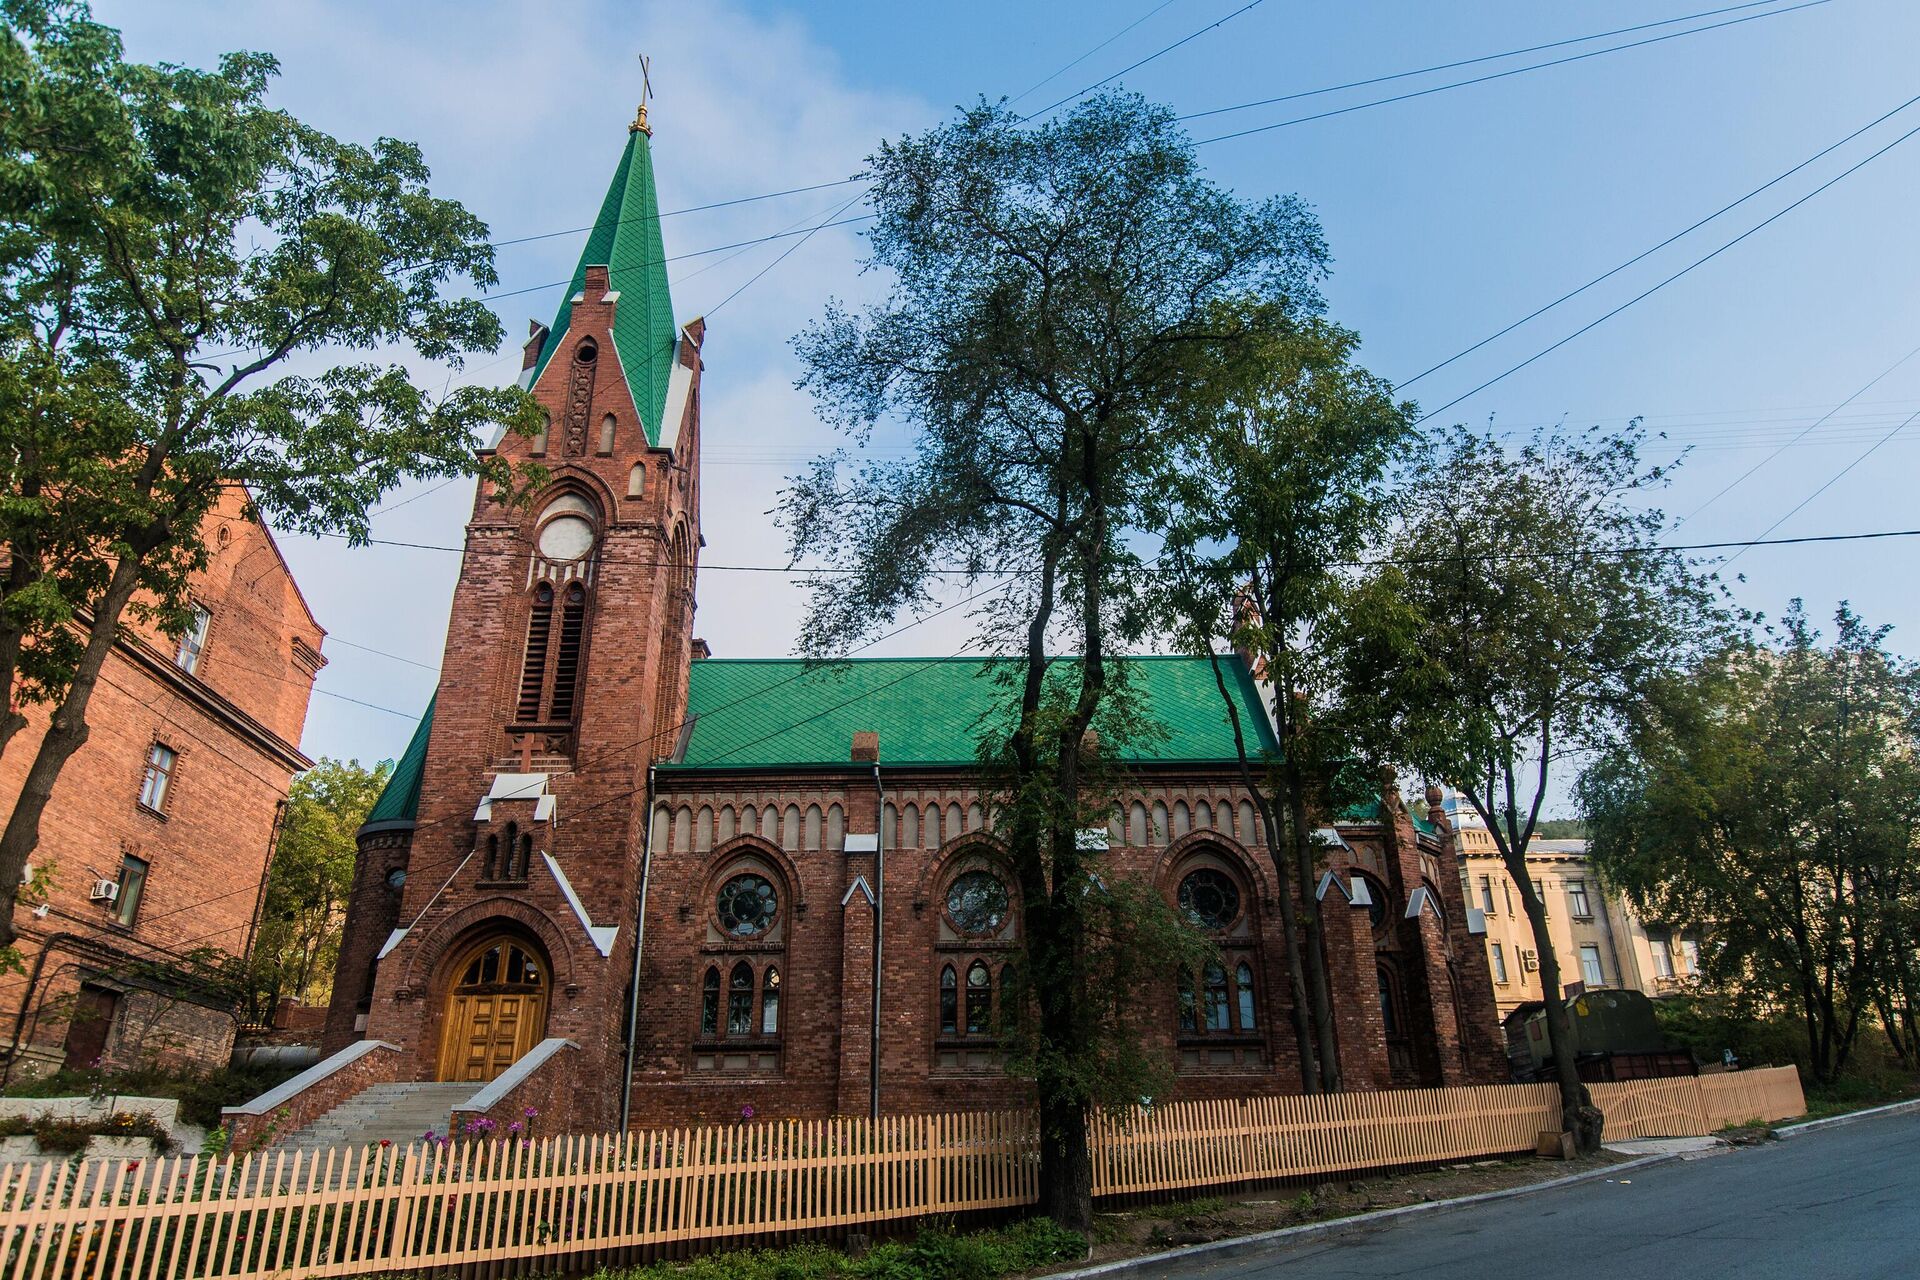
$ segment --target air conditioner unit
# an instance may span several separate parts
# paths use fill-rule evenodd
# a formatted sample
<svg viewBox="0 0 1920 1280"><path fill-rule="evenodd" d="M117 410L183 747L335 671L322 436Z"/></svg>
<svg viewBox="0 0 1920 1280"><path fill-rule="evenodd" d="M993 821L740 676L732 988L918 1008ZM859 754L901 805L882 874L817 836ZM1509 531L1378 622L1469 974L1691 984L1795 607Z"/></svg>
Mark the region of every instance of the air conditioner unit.
<svg viewBox="0 0 1920 1280"><path fill-rule="evenodd" d="M1522 950L1520 954L1522 967L1526 971L1535 971L1539 969L1539 964L1536 952L1532 950Z"/></svg>
<svg viewBox="0 0 1920 1280"><path fill-rule="evenodd" d="M119 883L115 880L109 879L98 879L92 883L89 894L90 899L94 901L112 902L116 900L120 889Z"/></svg>

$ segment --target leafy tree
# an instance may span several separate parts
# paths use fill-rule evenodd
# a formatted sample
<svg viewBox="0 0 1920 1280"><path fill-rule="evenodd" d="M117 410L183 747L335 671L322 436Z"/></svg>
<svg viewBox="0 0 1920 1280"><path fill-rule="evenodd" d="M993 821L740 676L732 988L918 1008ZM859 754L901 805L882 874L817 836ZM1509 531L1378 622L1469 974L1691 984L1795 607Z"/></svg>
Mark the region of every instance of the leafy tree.
<svg viewBox="0 0 1920 1280"><path fill-rule="evenodd" d="M511 488L509 471L475 452L476 433L491 423L529 432L538 414L521 391L464 388L439 397L413 382L403 366L366 361L262 381L291 358L335 345L367 353L394 344L457 366L464 354L495 349L502 329L480 300L442 298L446 283L496 281L484 225L456 202L432 197L419 148L388 138L368 147L339 141L264 103L277 64L269 54L231 53L215 71L125 61L119 37L74 0L0 0L0 422L0 543L8 550L0 585L0 753L12 747L34 703L49 708L49 721L0 840L0 882L9 908L56 779L87 736L87 707L108 652L130 623L178 635L190 622L190 576L206 562L203 525L226 488L244 486L250 519L271 516L290 529L366 538L368 507L402 478L475 473ZM11 909L0 910L0 947L12 940Z"/></svg>
<svg viewBox="0 0 1920 1280"><path fill-rule="evenodd" d="M1131 95L1103 94L1044 124L1027 128L1003 106L982 104L926 134L884 144L872 159L872 262L895 280L888 300L858 315L836 306L795 342L822 416L860 440L884 420L911 433L911 457L849 469L844 454L824 459L790 486L781 507L795 553L840 570L816 589L802 639L810 654L834 655L901 612L931 609L934 584L1009 578L974 614L1005 713L978 727L981 758L1002 782L996 828L1022 892L1034 1078L1041 1112L1042 1211L1079 1230L1091 1219L1091 1169L1084 1124L1091 1105L1135 1101L1136 1072L1111 1052L1129 1040L1109 1033L1120 992L1093 986L1102 854L1081 847L1080 830L1107 824L1111 760L1153 728L1123 657L1150 625L1148 578L1135 542L1150 529L1156 494L1182 430L1205 402L1205 381L1224 349L1251 342L1317 310L1325 252L1315 219L1291 198L1247 206L1207 182L1170 112ZM1271 305L1225 316L1220 304L1242 295Z"/></svg>
<svg viewBox="0 0 1920 1280"><path fill-rule="evenodd" d="M1665 517L1640 502L1666 471L1641 462L1638 425L1620 435L1548 433L1510 450L1491 437L1456 427L1415 463L1404 496L1405 509L1392 541L1392 564L1378 570L1374 588L1381 626L1349 655L1361 668L1353 678L1389 699L1407 762L1459 789L1485 824L1517 888L1533 932L1565 1123L1583 1151L1598 1147L1601 1119L1576 1071L1561 975L1525 856L1558 763L1617 744L1635 723L1649 688L1684 668L1716 634L1721 614L1712 583L1657 543Z"/></svg>
<svg viewBox="0 0 1920 1280"><path fill-rule="evenodd" d="M1294 1026L1305 1091L1338 1091L1341 1083L1324 944L1314 888L1321 855L1314 843L1315 813L1325 814L1367 750L1353 720L1364 713L1371 692L1355 699L1340 658L1355 622L1348 564L1360 556L1383 526L1387 467L1411 439L1411 406L1394 402L1389 385L1351 363L1358 335L1314 319L1272 338L1234 353L1232 373L1218 382L1223 400L1191 437L1180 483L1170 489L1168 562L1174 569L1172 619L1216 665L1216 681L1234 722L1243 778L1259 804L1279 882L1294 887L1279 903L1288 956ZM1216 657L1221 638L1249 656L1266 680L1282 750L1274 760L1250 761L1236 704Z"/></svg>
<svg viewBox="0 0 1920 1280"><path fill-rule="evenodd" d="M1920 888L1920 669L1886 651L1887 629L1870 627L1843 603L1836 609L1834 641L1825 647L1797 599L1783 617L1777 646L1744 637L1659 689L1651 715L1584 772L1575 793L1591 829L1595 866L1649 916L1706 933L1705 979L1751 1008L1790 1007L1803 1026L1808 1066L1817 1080L1829 1084L1844 1070L1863 1017L1877 1011L1897 1051L1913 1062L1915 910Z"/></svg>
<svg viewBox="0 0 1920 1280"><path fill-rule="evenodd" d="M328 996L358 849L355 834L381 793L392 770L389 763L368 770L357 762L324 759L294 779L269 875L249 968L255 1019L263 1022L281 998L290 996L313 1004Z"/></svg>

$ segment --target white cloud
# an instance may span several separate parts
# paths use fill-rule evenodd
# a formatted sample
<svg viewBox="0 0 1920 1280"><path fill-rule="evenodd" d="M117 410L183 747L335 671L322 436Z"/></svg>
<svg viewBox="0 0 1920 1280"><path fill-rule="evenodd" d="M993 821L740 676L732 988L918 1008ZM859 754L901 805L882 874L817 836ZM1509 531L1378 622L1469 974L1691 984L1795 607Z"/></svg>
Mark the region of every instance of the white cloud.
<svg viewBox="0 0 1920 1280"><path fill-rule="evenodd" d="M239 1L178 8L102 0L96 14L126 31L129 57L209 66L228 48L266 49L283 62L273 101L336 135L365 142L386 134L422 144L439 193L461 199L505 239L583 226L594 219L638 100L640 50L653 58L653 152L663 210L847 177L881 138L933 120L929 104L850 85L836 58L796 19L755 17L723 2L688 8L659 2L465 7ZM859 299L875 286L856 272L862 243L855 227L823 230L718 314L711 325L704 401L706 558L717 563L783 563L784 541L768 515L781 481L811 449L833 443L792 381L797 371L786 342L834 295ZM282 538L299 580L322 623L344 639L437 665L459 559L451 553ZM701 578L699 630L724 655L788 653L803 597L794 587L768 575L713 572ZM666 219L663 229L669 256L818 222L856 190L846 187ZM318 688L413 714L434 685L431 673L335 643ZM311 755L397 756L408 732L404 719L323 695L313 699L305 745ZM747 250L728 262L704 256L675 264L675 308L684 319L712 308L793 242L789 239ZM463 481L376 520L376 537L458 546L473 492ZM517 290L569 277L583 237L571 234L500 250L501 290ZM457 382L510 380L528 317L550 320L561 290L553 287L500 303L507 339L494 359L479 358ZM928 647L960 641L929 627ZM422 492L417 485L388 497L389 505Z"/></svg>

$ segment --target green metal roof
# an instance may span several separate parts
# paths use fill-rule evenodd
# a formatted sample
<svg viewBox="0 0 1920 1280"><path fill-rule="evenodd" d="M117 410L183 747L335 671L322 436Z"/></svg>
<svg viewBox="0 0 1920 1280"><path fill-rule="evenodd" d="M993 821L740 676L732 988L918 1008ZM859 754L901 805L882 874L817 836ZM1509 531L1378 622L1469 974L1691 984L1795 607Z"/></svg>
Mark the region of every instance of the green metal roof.
<svg viewBox="0 0 1920 1280"><path fill-rule="evenodd" d="M976 658L882 658L811 668L801 659L704 660L692 663L688 706L693 722L684 756L669 767L687 769L847 765L854 733L871 729L879 734L882 762L891 765L971 766L976 760L975 738L981 718L1002 703L987 662ZM1209 662L1203 658L1170 656L1127 659L1147 714L1163 732L1125 755L1140 762L1228 762L1237 758L1230 724ZM1237 696L1250 751L1273 749L1274 742L1253 683L1238 658L1224 658L1228 681ZM1075 663L1067 659L1054 667L1063 678Z"/></svg>
<svg viewBox="0 0 1920 1280"><path fill-rule="evenodd" d="M573 297L582 291L588 266L603 265L609 268L609 290L621 293L615 309L614 346L650 444L658 444L678 334L670 297L648 134L633 129L536 366L535 381L567 334Z"/></svg>
<svg viewBox="0 0 1920 1280"><path fill-rule="evenodd" d="M368 823L387 821L413 821L417 814L422 773L434 714L434 699L430 699L426 709L388 780L383 792L364 820Z"/></svg>

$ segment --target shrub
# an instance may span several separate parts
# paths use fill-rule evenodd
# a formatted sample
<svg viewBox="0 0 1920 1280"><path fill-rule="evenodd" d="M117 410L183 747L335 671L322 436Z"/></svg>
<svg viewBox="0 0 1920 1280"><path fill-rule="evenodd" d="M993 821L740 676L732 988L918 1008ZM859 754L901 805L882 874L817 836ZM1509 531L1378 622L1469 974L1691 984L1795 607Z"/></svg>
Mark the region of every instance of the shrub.
<svg viewBox="0 0 1920 1280"><path fill-rule="evenodd" d="M780 1250L748 1250L704 1256L682 1263L663 1262L616 1272L596 1271L596 1280L992 1280L998 1276L1085 1257L1087 1249L1085 1237L1037 1217L999 1229L957 1235L947 1230L925 1229L910 1243L884 1242L857 1259L819 1244L803 1244Z"/></svg>

